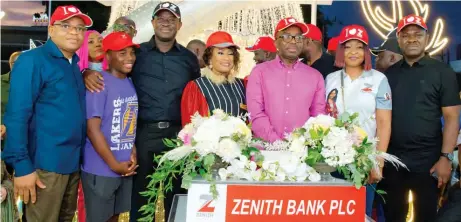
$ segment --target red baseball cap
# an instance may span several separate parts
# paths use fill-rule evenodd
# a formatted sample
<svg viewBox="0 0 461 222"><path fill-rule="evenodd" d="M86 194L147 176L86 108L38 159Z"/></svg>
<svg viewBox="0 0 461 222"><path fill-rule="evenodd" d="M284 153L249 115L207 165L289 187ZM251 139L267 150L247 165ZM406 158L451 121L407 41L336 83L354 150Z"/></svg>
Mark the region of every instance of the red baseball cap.
<svg viewBox="0 0 461 222"><path fill-rule="evenodd" d="M275 52L277 51L276 47L274 43L274 39L272 37L268 36L264 36L258 38L253 46L247 47L245 49L251 52L258 50L262 50L270 52Z"/></svg>
<svg viewBox="0 0 461 222"><path fill-rule="evenodd" d="M296 19L292 17L288 17L279 21L275 29L274 36L275 37L278 32L283 30L287 28L292 26L296 26L300 28L302 31L303 35L309 31L309 28L303 23L296 20Z"/></svg>
<svg viewBox="0 0 461 222"><path fill-rule="evenodd" d="M358 40L362 42L367 45L368 45L369 39L368 34L364 27L359 25L350 25L343 28L339 36L339 44L342 44L348 41L353 39Z"/></svg>
<svg viewBox="0 0 461 222"><path fill-rule="evenodd" d="M50 25L54 25L55 22L60 21L64 21L69 19L73 17L79 17L83 20L86 27L88 27L92 26L93 22L91 18L87 15L83 13L76 7L71 5L66 5L68 6L58 6L53 13L50 20Z"/></svg>
<svg viewBox="0 0 461 222"><path fill-rule="evenodd" d="M104 38L102 43L104 52L106 52L109 50L115 51L119 51L128 47L135 46L133 47L139 48L139 45L132 42L132 38L127 34L124 32L112 32Z"/></svg>
<svg viewBox="0 0 461 222"><path fill-rule="evenodd" d="M399 21L397 30L397 34L405 27L409 25L416 25L426 30L427 32L428 28L422 17L417 15L411 14L404 17Z"/></svg>
<svg viewBox="0 0 461 222"><path fill-rule="evenodd" d="M308 28L308 32L304 34L305 37L313 40L322 42L322 33L320 29L315 25L311 24L306 24L306 25Z"/></svg>
<svg viewBox="0 0 461 222"><path fill-rule="evenodd" d="M339 41L339 37L337 36L330 38L329 42L328 40L328 45L327 50L330 51L336 51L337 49L337 48Z"/></svg>
<svg viewBox="0 0 461 222"><path fill-rule="evenodd" d="M234 46L238 49L241 49L235 44L234 43L232 37L229 33L222 31L216 31L209 36L206 43L206 48L211 47L227 48L228 47Z"/></svg>

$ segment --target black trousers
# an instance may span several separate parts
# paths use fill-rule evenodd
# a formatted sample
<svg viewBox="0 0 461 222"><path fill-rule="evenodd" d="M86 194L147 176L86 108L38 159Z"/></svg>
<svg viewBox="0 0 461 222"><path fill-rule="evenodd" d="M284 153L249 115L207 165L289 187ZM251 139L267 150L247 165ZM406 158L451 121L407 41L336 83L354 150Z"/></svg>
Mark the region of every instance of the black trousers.
<svg viewBox="0 0 461 222"><path fill-rule="evenodd" d="M436 222L438 194L439 190L437 186L437 180L430 175L429 169L427 173L409 172L406 170L401 168L398 170L391 166L386 166L383 171L383 180L378 185L378 189L384 190L387 194L383 195L385 199L384 210L386 221L393 222L405 222L408 212L409 207L408 200L409 191L411 190L413 195L414 217L414 222Z"/></svg>
<svg viewBox="0 0 461 222"><path fill-rule="evenodd" d="M140 195L140 192L146 191L146 188L150 180L145 177L154 173L155 167L153 160L154 156L160 154L168 148L164 146L162 139L167 138L176 138L181 128L180 126L174 126L164 129L160 129L140 122L137 128L136 145L138 166L137 173L133 179L133 183L132 202L130 214L130 221L135 222L144 217L139 210L142 206L147 204L147 198ZM165 193L165 222L168 218L169 212L171 207L174 194L181 193L180 184L181 186L181 178L173 181L173 192Z"/></svg>
<svg viewBox="0 0 461 222"><path fill-rule="evenodd" d="M435 222L460 222L461 220L461 191L460 182L458 182L449 189L448 195L448 199L447 201L438 212L437 221Z"/></svg>

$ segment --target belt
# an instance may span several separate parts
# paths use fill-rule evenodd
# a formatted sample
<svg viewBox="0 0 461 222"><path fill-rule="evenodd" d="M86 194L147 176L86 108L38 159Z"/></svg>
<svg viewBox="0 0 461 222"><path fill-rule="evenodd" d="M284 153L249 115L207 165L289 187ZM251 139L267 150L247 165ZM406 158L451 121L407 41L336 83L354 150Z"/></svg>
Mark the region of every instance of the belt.
<svg viewBox="0 0 461 222"><path fill-rule="evenodd" d="M173 126L177 126L181 125L175 122L167 122L163 121L161 122L147 122L141 123L142 125L147 127L150 128L165 129L169 128Z"/></svg>

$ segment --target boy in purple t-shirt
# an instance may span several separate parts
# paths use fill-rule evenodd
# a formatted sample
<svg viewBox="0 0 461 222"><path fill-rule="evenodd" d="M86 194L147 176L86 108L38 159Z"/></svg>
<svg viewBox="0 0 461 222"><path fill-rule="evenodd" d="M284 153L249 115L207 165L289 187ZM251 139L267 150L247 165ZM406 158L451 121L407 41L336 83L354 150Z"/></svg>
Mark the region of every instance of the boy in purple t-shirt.
<svg viewBox="0 0 461 222"><path fill-rule="evenodd" d="M131 211L132 176L137 168L136 153L134 144L136 132L136 124L138 109L137 94L131 81L127 76L131 71L136 58L135 53L135 48L140 46L133 43L130 36L121 32L114 32L105 37L103 41L103 46L109 66L108 70L102 72L105 82L105 88L102 92L92 93L87 91L86 95L87 117L87 141L83 153L82 176L82 183L84 194L87 222L117 221L120 213Z"/></svg>

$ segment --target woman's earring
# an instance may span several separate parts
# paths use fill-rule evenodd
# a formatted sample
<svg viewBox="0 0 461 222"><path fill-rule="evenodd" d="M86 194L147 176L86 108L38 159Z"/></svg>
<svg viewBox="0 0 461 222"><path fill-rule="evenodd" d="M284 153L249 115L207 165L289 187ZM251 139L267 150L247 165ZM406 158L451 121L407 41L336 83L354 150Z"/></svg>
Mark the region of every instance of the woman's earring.
<svg viewBox="0 0 461 222"><path fill-rule="evenodd" d="M209 68L211 71L212 69L212 65L210 63Z"/></svg>

